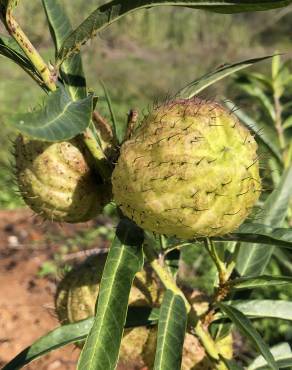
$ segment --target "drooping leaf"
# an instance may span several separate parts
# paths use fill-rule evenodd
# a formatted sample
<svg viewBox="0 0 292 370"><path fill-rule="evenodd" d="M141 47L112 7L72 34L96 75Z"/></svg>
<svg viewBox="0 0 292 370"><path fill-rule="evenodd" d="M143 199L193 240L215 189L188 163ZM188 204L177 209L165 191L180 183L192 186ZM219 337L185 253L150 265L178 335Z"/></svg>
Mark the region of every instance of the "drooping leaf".
<svg viewBox="0 0 292 370"><path fill-rule="evenodd" d="M273 355L280 369L285 368L292 366L292 352L289 344L287 343L281 343L277 345L270 348L271 352ZM267 364L265 360L262 356L258 356L248 367L247 370L266 370L267 368Z"/></svg>
<svg viewBox="0 0 292 370"><path fill-rule="evenodd" d="M119 350L125 322L130 291L135 274L142 268L143 262L143 256L142 245L144 237L142 230L129 220L125 219L120 221L116 232L116 236L110 249L106 262L101 282L97 305L95 321L87 339L78 362L78 369L94 370L115 369L118 359Z"/></svg>
<svg viewBox="0 0 292 370"><path fill-rule="evenodd" d="M27 58L21 49L13 38L2 35L0 37L0 54L8 58L19 66L43 88L43 83L40 76L32 64Z"/></svg>
<svg viewBox="0 0 292 370"><path fill-rule="evenodd" d="M219 308L224 312L235 325L242 333L244 335L250 340L258 351L260 352L267 362L271 369L278 370L278 367L272 354L269 348L260 335L255 329L249 319L240 311L234 307L223 303L218 303Z"/></svg>
<svg viewBox="0 0 292 370"><path fill-rule="evenodd" d="M177 96L183 98L191 98L199 93L211 85L215 83L228 76L253 65L256 63L263 61L272 57L273 56L265 56L267 57L256 58L243 61L232 64L228 64L223 66L212 72L207 74L196 80L190 83L185 87L178 92Z"/></svg>
<svg viewBox="0 0 292 370"><path fill-rule="evenodd" d="M254 120L242 110L238 109L234 110L236 104L227 101L225 104L229 109L233 110L235 115L237 116L241 123L248 127L250 130L256 134L258 140L264 143L269 149L274 156L281 162L282 158L278 141L278 139L273 128L269 125L264 122L258 122Z"/></svg>
<svg viewBox="0 0 292 370"><path fill-rule="evenodd" d="M166 290L160 311L160 314L158 326L158 334L154 368L154 370L181 370L182 353L187 321L187 313L185 304L181 296L177 295L170 290Z"/></svg>
<svg viewBox="0 0 292 370"><path fill-rule="evenodd" d="M247 243L252 243L256 245L265 244L263 251L267 250L267 253L271 253L271 250L273 250L273 246L277 246L290 249L292 248L292 228L273 228L273 227L260 224L252 223L246 223L241 226L238 230L230 234L220 237L215 237L211 239L221 241L235 241ZM244 250L246 249L247 255L250 251L250 245L246 244L242 244L241 249ZM264 253L262 258L266 258ZM254 257L253 253L250 258ZM244 262L248 263L251 261L246 261ZM254 261L255 264L258 261Z"/></svg>
<svg viewBox="0 0 292 370"><path fill-rule="evenodd" d="M292 277L290 276L279 276L261 275L263 276L253 277L241 277L230 281L230 284L232 288L237 290L252 289L266 287L280 286L283 285L292 284Z"/></svg>
<svg viewBox="0 0 292 370"><path fill-rule="evenodd" d="M275 227L280 226L285 219L290 198L292 194L292 166L283 175L281 181L278 186L267 199L264 204L261 214L261 223ZM268 248L266 244L260 245L254 244L243 244L240 248L236 264L236 268L240 275L262 275L273 253L273 247Z"/></svg>
<svg viewBox="0 0 292 370"><path fill-rule="evenodd" d="M84 99L76 101L71 100L62 86L60 86L57 91L49 94L47 98L44 106L30 113L12 115L10 118L10 123L21 132L33 138L48 141L59 141L71 139L85 130L88 126L91 120L93 99L92 95Z"/></svg>
<svg viewBox="0 0 292 370"><path fill-rule="evenodd" d="M51 34L55 44L56 55L65 38L73 31L70 21L60 0L42 0L50 28ZM64 82L68 86L68 90L72 99L75 100L86 98L87 95L86 90L86 83L83 70L81 56L79 55L73 55L62 64L61 71L61 76Z"/></svg>
<svg viewBox="0 0 292 370"><path fill-rule="evenodd" d="M113 0L99 7L89 15L87 19L79 25L80 26L66 38L58 54L58 63L64 61L67 57L80 50L81 45L85 43L103 29L117 20L129 13L141 9L166 5L190 7L196 9L203 9L216 12L227 13L235 13L249 11L260 11L284 7L292 3L292 0L280 0L276 1L268 0L259 0L255 1L245 0L219 0L215 1L199 0L176 0L172 1L166 0Z"/></svg>
<svg viewBox="0 0 292 370"><path fill-rule="evenodd" d="M40 357L58 348L60 348L68 344L85 340L94 322L94 318L92 317L87 319L73 324L64 325L55 329L44 336L43 336L21 352L4 367L3 370L16 370L21 368ZM125 325L125 328L131 328L139 326L146 326L158 324L159 314L159 308L154 308L139 306L130 306L127 313L127 317Z"/></svg>
<svg viewBox="0 0 292 370"><path fill-rule="evenodd" d="M93 323L93 317L88 319L84 320L77 323L61 326L35 341L32 345L21 352L11 361L5 366L4 366L3 370L15 370L20 369L27 364L40 357L56 349L64 346L67 344L76 342L84 340L88 334L91 327Z"/></svg>

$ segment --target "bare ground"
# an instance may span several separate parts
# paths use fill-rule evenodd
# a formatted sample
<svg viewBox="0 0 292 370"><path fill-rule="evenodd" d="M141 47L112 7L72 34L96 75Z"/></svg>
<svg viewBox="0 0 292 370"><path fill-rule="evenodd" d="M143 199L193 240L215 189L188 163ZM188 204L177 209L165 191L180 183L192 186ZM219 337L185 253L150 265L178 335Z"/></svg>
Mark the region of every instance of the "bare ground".
<svg viewBox="0 0 292 370"><path fill-rule="evenodd" d="M54 312L54 297L56 286L56 279L42 278L37 274L43 262L51 259L58 246L50 241L48 236L57 233L65 240L77 231L85 228L90 225L69 225L61 226L57 224L48 223L40 224L40 221L32 217L30 211L24 210L15 211L0 211L0 368L23 349L28 346L39 337L58 326L58 322ZM26 368L32 370L72 370L76 368L79 351L74 345L69 345L61 349L57 350L30 364ZM125 366L119 365L120 370L142 369L139 365Z"/></svg>

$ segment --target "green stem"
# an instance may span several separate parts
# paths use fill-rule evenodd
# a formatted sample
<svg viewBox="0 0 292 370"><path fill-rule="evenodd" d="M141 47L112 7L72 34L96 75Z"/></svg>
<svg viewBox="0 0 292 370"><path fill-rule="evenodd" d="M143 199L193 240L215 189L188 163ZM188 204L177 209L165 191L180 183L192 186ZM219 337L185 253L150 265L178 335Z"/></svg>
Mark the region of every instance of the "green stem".
<svg viewBox="0 0 292 370"><path fill-rule="evenodd" d="M31 62L41 77L47 87L51 91L56 91L56 79L57 77L55 71L51 71L38 52L32 44L15 19L12 14L12 10L7 8L5 23L7 29L10 34L15 40L24 52Z"/></svg>
<svg viewBox="0 0 292 370"><path fill-rule="evenodd" d="M224 285L224 283L228 280L228 276L227 270L225 264L220 258L218 254L215 246L213 242L208 238L206 238L205 241L205 245L208 252L215 264L217 268L219 277L219 286Z"/></svg>

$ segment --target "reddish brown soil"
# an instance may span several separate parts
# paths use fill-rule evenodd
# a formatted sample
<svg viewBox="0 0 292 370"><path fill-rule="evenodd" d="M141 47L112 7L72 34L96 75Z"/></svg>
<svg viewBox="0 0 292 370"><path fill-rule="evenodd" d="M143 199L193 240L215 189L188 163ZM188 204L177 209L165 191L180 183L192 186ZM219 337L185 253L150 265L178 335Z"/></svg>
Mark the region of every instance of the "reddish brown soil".
<svg viewBox="0 0 292 370"><path fill-rule="evenodd" d="M59 325L54 313L54 295L56 287L56 279L40 278L37 274L43 262L52 258L59 245L50 242L48 235L58 234L65 241L67 237L72 237L75 233L91 225L69 225L61 226L57 224L46 223L42 224L37 219L32 217L30 212L26 210L0 211L0 368L8 361L12 359L16 354L29 345L39 337ZM53 352L25 367L31 370L72 370L76 368L76 361L80 352L72 344ZM119 370L141 369L137 366L119 366Z"/></svg>

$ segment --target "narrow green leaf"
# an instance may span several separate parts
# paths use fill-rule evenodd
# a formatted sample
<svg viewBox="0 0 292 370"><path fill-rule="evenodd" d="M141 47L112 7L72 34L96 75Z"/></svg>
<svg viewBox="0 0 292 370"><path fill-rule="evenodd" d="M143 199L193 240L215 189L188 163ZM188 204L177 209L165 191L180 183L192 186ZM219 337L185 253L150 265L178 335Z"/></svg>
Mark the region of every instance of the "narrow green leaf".
<svg viewBox="0 0 292 370"><path fill-rule="evenodd" d="M276 361L277 366L281 369L287 369L291 370L292 364L292 355L289 357L284 359L280 359ZM265 365L263 366L256 369L258 370L268 370L268 369L267 365Z"/></svg>
<svg viewBox="0 0 292 370"><path fill-rule="evenodd" d="M218 241L235 241L247 243L252 243L256 245L265 244L262 251L267 251L265 252L270 253L271 249L273 252L273 246L277 246L290 249L292 248L292 228L273 228L273 227L260 224L250 223L246 223L241 226L238 230L233 233L220 237L215 237L211 239ZM250 246L244 243L241 247L242 250L246 248L247 255L250 251ZM264 252L262 258L266 258L265 254Z"/></svg>
<svg viewBox="0 0 292 370"><path fill-rule="evenodd" d="M10 124L23 133L33 138L48 141L59 141L71 139L85 130L88 126L91 120L93 99L92 95L84 99L76 101L71 100L62 86L60 86L57 91L49 94L47 98L44 106L30 113L22 114L17 114L10 117Z"/></svg>
<svg viewBox="0 0 292 370"><path fill-rule="evenodd" d="M254 100L258 100L261 104L262 108L266 113L267 117L271 118L270 119L269 122L270 124L274 122L276 118L276 114L274 106L272 102L269 97L262 88L260 85L259 87L257 83L256 83L251 80L247 80L247 82L243 83L237 83L238 86Z"/></svg>
<svg viewBox="0 0 292 370"><path fill-rule="evenodd" d="M2 35L0 37L0 55L8 58L19 66L43 88L43 83L41 77L35 69L31 62L27 58L21 49L13 38Z"/></svg>
<svg viewBox="0 0 292 370"><path fill-rule="evenodd" d="M284 174L279 185L268 198L264 204L261 216L261 223L275 227L280 226L285 219L290 198L292 194L292 167L290 167ZM262 275L273 253L273 247L268 248L266 244L258 245L253 243L248 245L244 244L240 247L236 265L236 268L240 275Z"/></svg>
<svg viewBox="0 0 292 370"><path fill-rule="evenodd" d="M142 245L144 237L143 231L132 222L124 218L119 224L117 229L115 238L109 252L101 281L95 320L79 359L78 365L78 369L94 370L115 369L118 359L119 350L126 318L129 295L133 280L135 275L143 266L143 256Z"/></svg>
<svg viewBox="0 0 292 370"><path fill-rule="evenodd" d="M178 92L177 96L183 98L189 99L198 94L205 89L211 85L215 83L228 76L253 65L256 63L263 61L272 57L273 56L265 56L267 57L255 58L239 62L232 64L228 64L223 66L212 72L207 74L196 80L190 83L185 87Z"/></svg>
<svg viewBox="0 0 292 370"><path fill-rule="evenodd" d="M252 289L266 287L280 286L283 285L292 284L292 277L290 276L277 276L261 275L263 276L253 277L243 277L235 279L229 282L233 290L234 289L239 290L248 289Z"/></svg>
<svg viewBox="0 0 292 370"><path fill-rule="evenodd" d="M71 343L85 340L94 322L94 316L87 319L73 324L64 325L55 329L44 336L43 336L21 352L4 367L3 370L16 370L21 368L38 358L54 350ZM159 318L159 308L153 308L141 306L141 307L133 306L128 309L126 322L124 328L131 328L141 326L157 325Z"/></svg>
<svg viewBox="0 0 292 370"><path fill-rule="evenodd" d="M253 344L263 356L266 360L270 368L274 370L278 370L278 367L272 354L268 346L263 340L258 332L254 328L248 318L241 312L237 309L231 306L222 303L218 303L219 308L225 313L236 326Z"/></svg>
<svg viewBox="0 0 292 370"><path fill-rule="evenodd" d="M166 0L113 0L99 7L93 12L89 16L80 26L66 38L58 54L58 63L62 63L67 57L79 51L81 46L91 38L95 36L98 32L127 14L139 9L148 8L166 5L190 7L196 9L203 9L211 11L226 13L233 13L249 11L259 11L284 7L292 3L292 0L280 0L276 1L268 0L259 0L255 1L245 0L196 0L176 0L172 1Z"/></svg>
<svg viewBox="0 0 292 370"><path fill-rule="evenodd" d="M240 300L236 301L228 302L238 310L242 312L242 313L250 318L271 318L287 320L292 321L292 302L279 300L249 300L241 301Z"/></svg>
<svg viewBox="0 0 292 370"><path fill-rule="evenodd" d="M64 346L67 344L76 342L81 341L85 339L93 323L93 317L85 320L72 324L61 326L35 341L32 345L21 352L1 370L15 370L20 369L27 364L44 355L56 349Z"/></svg>
<svg viewBox="0 0 292 370"><path fill-rule="evenodd" d="M288 129L288 128L292 127L292 116L289 116L283 123L283 127L284 129Z"/></svg>
<svg viewBox="0 0 292 370"><path fill-rule="evenodd" d="M42 0L50 28L51 34L55 44L56 54L65 39L73 30L69 19L62 4L61 4L59 0ZM83 70L81 56L79 55L73 55L62 64L61 71L61 76L64 82L68 87L69 92L72 99L75 100L86 98L87 95L86 90L86 83Z"/></svg>
<svg viewBox="0 0 292 370"><path fill-rule="evenodd" d="M275 134L275 130L269 125L263 122L258 122L254 120L249 116L242 110L238 109L233 113L237 116L241 123L248 127L251 131L255 133L257 137L257 139L267 146L273 155L281 162L282 158L277 137ZM233 110L236 105L228 100L225 104L229 109Z"/></svg>
<svg viewBox="0 0 292 370"><path fill-rule="evenodd" d="M288 343L281 343L277 345L270 348L271 352L273 355L280 369L288 367L292 365L292 354L290 346ZM267 364L265 360L262 356L259 356L249 365L247 370L267 370Z"/></svg>
<svg viewBox="0 0 292 370"><path fill-rule="evenodd" d="M100 82L102 86L105 97L107 103L111 118L112 125L113 129L114 137L118 139L118 142L121 143L122 141L120 135L120 131L122 130L118 130L118 124L114 111L111 99L105 84L101 79Z"/></svg>
<svg viewBox="0 0 292 370"><path fill-rule="evenodd" d="M21 368L38 358L56 349L64 346L70 343L74 343L80 341L84 341L93 325L94 319L95 318L91 317L87 319L73 324L64 325L55 329L44 336L43 336L21 352L2 369L5 370L16 370ZM159 308L153 308L141 306L130 306L127 313L127 317L125 325L125 328L131 328L139 326L148 326L157 324L159 319Z"/></svg>
<svg viewBox="0 0 292 370"><path fill-rule="evenodd" d="M181 296L177 295L168 289L164 296L160 312L156 353L154 366L154 370L181 370L182 353L187 321L187 313L184 301Z"/></svg>

